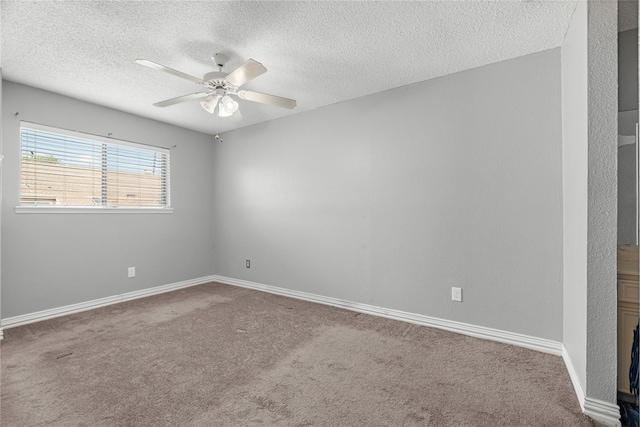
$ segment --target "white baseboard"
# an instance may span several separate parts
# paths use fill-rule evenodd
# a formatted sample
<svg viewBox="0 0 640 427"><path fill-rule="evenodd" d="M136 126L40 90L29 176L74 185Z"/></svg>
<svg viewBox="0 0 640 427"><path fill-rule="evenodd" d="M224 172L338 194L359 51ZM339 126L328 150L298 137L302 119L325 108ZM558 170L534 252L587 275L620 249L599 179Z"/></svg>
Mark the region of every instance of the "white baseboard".
<svg viewBox="0 0 640 427"><path fill-rule="evenodd" d="M620 411L618 405L592 398L586 397L583 389L579 381L577 373L569 355L564 345L562 347L562 356L566 366L583 413L599 423L599 425L617 427L621 427L620 416Z"/></svg>
<svg viewBox="0 0 640 427"><path fill-rule="evenodd" d="M566 348L563 343L562 348L562 357L573 385L574 389L582 410L584 413L584 407L585 395L582 387L579 381L579 377L574 366Z"/></svg>
<svg viewBox="0 0 640 427"><path fill-rule="evenodd" d="M76 313L100 307L140 298L167 292L183 288L202 284L214 281L211 275L203 277L169 284L121 294L89 301L41 311L3 319L0 322L0 340L3 336L2 329L14 327Z"/></svg>
<svg viewBox="0 0 640 427"><path fill-rule="evenodd" d="M615 427L621 427L620 416L620 410L618 405L596 399L585 397L584 400L584 404L583 413L594 420L600 425Z"/></svg>
<svg viewBox="0 0 640 427"><path fill-rule="evenodd" d="M214 281L226 284L248 288L355 311L450 331L462 334L519 346L556 355L562 355L562 343L554 341L475 325L458 322L412 313L354 302L247 281L217 275L213 275L112 296L89 301L8 318L0 319L0 341L3 337L2 329L14 327L76 313L104 306L184 288Z"/></svg>
<svg viewBox="0 0 640 427"><path fill-rule="evenodd" d="M391 309L354 302L303 292L247 281L214 275L211 280L226 284L253 289L341 308L364 313L446 330L466 335L514 345L556 355L562 355L562 343L550 340L469 324Z"/></svg>

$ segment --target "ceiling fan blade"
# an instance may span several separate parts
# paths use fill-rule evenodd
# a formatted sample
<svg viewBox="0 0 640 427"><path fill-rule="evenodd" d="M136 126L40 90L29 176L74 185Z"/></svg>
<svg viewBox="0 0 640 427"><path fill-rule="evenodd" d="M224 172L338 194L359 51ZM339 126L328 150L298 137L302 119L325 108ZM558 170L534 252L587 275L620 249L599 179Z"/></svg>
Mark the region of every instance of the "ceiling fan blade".
<svg viewBox="0 0 640 427"><path fill-rule="evenodd" d="M240 90L237 94L241 99L267 104L274 105L285 108L291 109L295 108L297 104L295 100L276 96L262 93L244 90Z"/></svg>
<svg viewBox="0 0 640 427"><path fill-rule="evenodd" d="M231 84L237 87L244 85L244 84L266 72L267 70L262 64L252 59L248 59L244 63L227 75L225 79Z"/></svg>
<svg viewBox="0 0 640 427"><path fill-rule="evenodd" d="M136 63L150 68L168 73L188 80L199 84L203 84L203 80L199 78L195 77L179 71L148 60L140 59L135 60Z"/></svg>
<svg viewBox="0 0 640 427"><path fill-rule="evenodd" d="M207 92L200 92L196 93L185 95L152 104L157 107L165 107L173 105L179 103L187 101L196 99L203 98L210 94Z"/></svg>

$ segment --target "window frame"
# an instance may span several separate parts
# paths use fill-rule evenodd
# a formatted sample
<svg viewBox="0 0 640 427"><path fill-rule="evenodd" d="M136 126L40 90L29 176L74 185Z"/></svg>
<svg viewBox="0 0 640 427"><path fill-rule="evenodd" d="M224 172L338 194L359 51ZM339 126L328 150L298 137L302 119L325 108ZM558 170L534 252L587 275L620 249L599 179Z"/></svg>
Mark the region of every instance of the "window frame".
<svg viewBox="0 0 640 427"><path fill-rule="evenodd" d="M171 197L170 149L162 147L103 136L25 121L21 121L19 129L18 172L18 204L15 208L15 213L174 213L171 204ZM65 205L36 205L22 204L22 128L65 136L84 139L104 144L156 151L166 155L166 170L162 173L166 174L165 182L166 192L166 206L120 206L98 205L89 206Z"/></svg>

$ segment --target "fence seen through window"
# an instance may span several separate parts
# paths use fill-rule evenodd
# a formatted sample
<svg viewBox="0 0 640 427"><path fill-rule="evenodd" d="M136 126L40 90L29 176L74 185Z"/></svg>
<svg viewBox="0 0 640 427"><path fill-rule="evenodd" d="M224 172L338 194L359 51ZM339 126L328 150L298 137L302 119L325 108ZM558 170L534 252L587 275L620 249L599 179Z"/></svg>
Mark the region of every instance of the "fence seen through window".
<svg viewBox="0 0 640 427"><path fill-rule="evenodd" d="M162 208L169 207L169 150L125 141L78 133L24 122L21 126L21 151L20 202L22 206L114 207L133 207Z"/></svg>

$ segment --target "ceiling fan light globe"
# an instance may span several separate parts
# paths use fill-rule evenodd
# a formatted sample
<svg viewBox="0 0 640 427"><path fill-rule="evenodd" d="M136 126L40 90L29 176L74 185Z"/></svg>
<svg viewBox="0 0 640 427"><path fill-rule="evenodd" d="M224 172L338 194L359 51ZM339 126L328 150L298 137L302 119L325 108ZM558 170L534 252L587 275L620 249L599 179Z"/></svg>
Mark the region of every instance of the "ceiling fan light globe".
<svg viewBox="0 0 640 427"><path fill-rule="evenodd" d="M208 113L212 114L214 113L217 102L217 98L213 97L215 96L209 95L205 100L200 102L201 105Z"/></svg>
<svg viewBox="0 0 640 427"><path fill-rule="evenodd" d="M201 101L200 103L203 108L209 113L213 113L213 112L210 107L209 103L208 103L205 101Z"/></svg>
<svg viewBox="0 0 640 427"><path fill-rule="evenodd" d="M234 112L237 111L238 107L238 103L232 100L225 104L225 109L230 112Z"/></svg>
<svg viewBox="0 0 640 427"><path fill-rule="evenodd" d="M225 95L221 100L221 105L223 110L230 115L237 111L238 107L238 103L232 99L232 98L227 95Z"/></svg>

